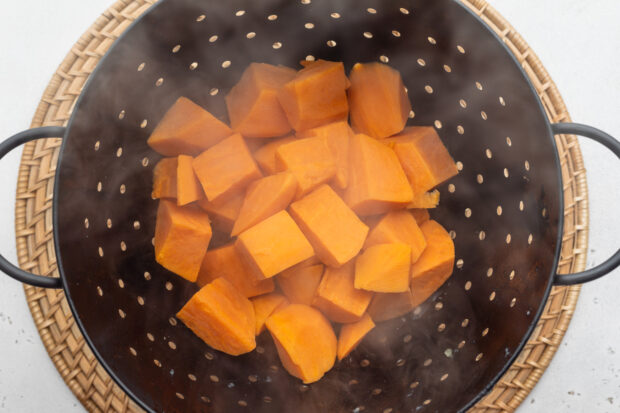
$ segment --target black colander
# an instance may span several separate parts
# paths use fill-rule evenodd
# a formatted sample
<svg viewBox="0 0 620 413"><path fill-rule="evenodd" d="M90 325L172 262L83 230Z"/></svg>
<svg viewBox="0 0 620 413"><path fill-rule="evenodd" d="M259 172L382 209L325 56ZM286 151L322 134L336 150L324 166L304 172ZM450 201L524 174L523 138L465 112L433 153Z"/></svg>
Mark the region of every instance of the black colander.
<svg viewBox="0 0 620 413"><path fill-rule="evenodd" d="M553 133L577 133L600 141L620 156L620 144L601 131L575 124L550 125L535 91L512 54L483 22L455 0L164 0L134 24L102 60L79 99L68 128L42 128L18 134L0 145L0 156L25 141L48 136L64 136L54 192L54 234L61 279L44 278L23 272L0 258L0 269L25 283L63 289L85 338L109 374L146 410L169 412L444 412L465 410L490 389L514 359L534 328L552 285L588 281L608 272L620 264L620 253L601 266L581 274L556 276L563 220L562 181ZM409 125L434 125L456 161L461 174L441 187L442 203L431 215L449 229L456 245L456 265L453 276L438 292L408 315L378 325L351 355L337 365L319 382L306 386L283 370L268 333L258 337L257 351L235 358L211 349L175 318L176 313L198 288L155 263L152 241L157 203L150 196L153 168L160 157L146 145L146 139L163 114L180 95L188 97L226 121L224 97L252 61L297 67L301 59L343 61L348 71L355 62L382 61L400 71L412 102Z"/></svg>

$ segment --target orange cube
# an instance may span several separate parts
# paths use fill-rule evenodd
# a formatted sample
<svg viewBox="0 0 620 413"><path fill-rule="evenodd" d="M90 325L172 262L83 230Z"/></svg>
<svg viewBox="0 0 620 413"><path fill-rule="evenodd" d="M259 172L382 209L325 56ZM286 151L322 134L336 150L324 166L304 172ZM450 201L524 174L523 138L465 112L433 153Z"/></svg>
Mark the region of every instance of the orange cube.
<svg viewBox="0 0 620 413"><path fill-rule="evenodd" d="M166 198L177 198L177 175L178 159L176 158L162 158L156 165L153 172L153 182L152 197L153 199Z"/></svg>
<svg viewBox="0 0 620 413"><path fill-rule="evenodd" d="M373 298L369 306L367 311L374 321L379 322L388 320L405 315L415 308L417 304L414 299L413 295L410 290L400 293L376 293Z"/></svg>
<svg viewBox="0 0 620 413"><path fill-rule="evenodd" d="M152 133L147 142L154 150L165 156L175 156L183 154L192 155L197 155L232 134L232 130L224 123L216 118L210 113L187 98L180 97L164 116Z"/></svg>
<svg viewBox="0 0 620 413"><path fill-rule="evenodd" d="M281 211L241 233L238 237L235 246L260 279L269 278L294 265L312 257L314 253L312 247L295 222L286 211Z"/></svg>
<svg viewBox="0 0 620 413"><path fill-rule="evenodd" d="M246 185L262 176L243 139L241 135L235 134L223 140L198 156L193 162L193 167L207 197L210 202L215 202L238 190L243 189Z"/></svg>
<svg viewBox="0 0 620 413"><path fill-rule="evenodd" d="M371 292L356 289L354 286L355 268L354 261L351 260L339 268L327 267L317 291L313 302L313 306L319 309L332 321L339 323L352 323L358 321L367 309L373 295Z"/></svg>
<svg viewBox="0 0 620 413"><path fill-rule="evenodd" d="M211 240L212 232L209 219L206 213L197 208L191 207L180 208L175 202L167 200L160 200L156 221L155 238L154 244L156 261L165 268L190 281L196 281L202 261Z"/></svg>
<svg viewBox="0 0 620 413"><path fill-rule="evenodd" d="M253 271L240 256L233 243L225 246L207 251L204 257L196 283L201 287L220 277L226 278L242 295L249 298L274 291L275 285L272 279L258 280Z"/></svg>
<svg viewBox="0 0 620 413"><path fill-rule="evenodd" d="M270 293L253 298L251 301L253 305L254 309L256 325L255 333L257 336L263 332L265 328L265 323L268 317L279 310L284 308L290 304L286 297L277 293Z"/></svg>
<svg viewBox="0 0 620 413"><path fill-rule="evenodd" d="M434 190L432 191L423 193L415 196L411 203L406 207L409 209L430 209L435 208L439 205L440 195L439 190Z"/></svg>
<svg viewBox="0 0 620 413"><path fill-rule="evenodd" d="M433 127L408 127L401 134L383 141L393 148L411 184L415 196L422 194L456 175L458 171L455 163Z"/></svg>
<svg viewBox="0 0 620 413"><path fill-rule="evenodd" d="M299 139L281 146L276 151L276 163L277 169L281 171L288 170L294 175L298 183L297 198L298 199L309 192L313 189L331 179L336 173L336 165L334 157L325 140L320 138L308 138L304 139Z"/></svg>
<svg viewBox="0 0 620 413"><path fill-rule="evenodd" d="M279 91L278 98L292 127L297 131L301 131L333 122L347 119L349 109L346 95L347 79L342 62L331 62L320 60L299 71L295 77L284 85Z"/></svg>
<svg viewBox="0 0 620 413"><path fill-rule="evenodd" d="M255 319L254 310L251 302L237 291L233 285L223 278L219 278L204 287L189 300L177 315L180 320L208 345L215 349L234 356L250 352L256 347L255 336Z"/></svg>
<svg viewBox="0 0 620 413"><path fill-rule="evenodd" d="M277 172L276 159L276 151L280 146L297 140L292 135L287 137L281 138L270 141L259 148L253 153L254 158L264 173L270 175Z"/></svg>
<svg viewBox="0 0 620 413"><path fill-rule="evenodd" d="M192 166L193 158L187 155L179 155L178 159L178 163L176 177L177 175L177 205L182 206L200 200L204 198L204 193L200 184L196 177Z"/></svg>
<svg viewBox="0 0 620 413"><path fill-rule="evenodd" d="M327 265L334 267L339 267L356 256L362 247L369 229L328 185L323 185L302 199L291 204L290 209L291 214L310 242L320 260Z"/></svg>
<svg viewBox="0 0 620 413"><path fill-rule="evenodd" d="M420 225L424 222L429 220L430 219L430 215L427 209L414 208L409 210L416 221L417 224Z"/></svg>
<svg viewBox="0 0 620 413"><path fill-rule="evenodd" d="M399 210L387 213L370 232L364 245L365 248L380 244L397 243L403 243L411 246L411 263L416 262L426 247L426 240L415 219L409 211L405 210Z"/></svg>
<svg viewBox="0 0 620 413"><path fill-rule="evenodd" d="M320 282L324 271L324 266L321 264L303 267L295 270L288 269L284 271L276 277L279 287L290 301L292 303L311 305Z"/></svg>
<svg viewBox="0 0 620 413"><path fill-rule="evenodd" d="M451 275L453 271L455 252L454 244L449 234L440 224L433 220L430 220L423 223L420 227L427 241L427 247L418 260L411 266L411 290L414 298L414 302L416 306L420 304L430 297L436 290L440 288Z"/></svg>
<svg viewBox="0 0 620 413"><path fill-rule="evenodd" d="M344 194L344 201L359 215L371 215L383 213L393 209L402 208L412 201L413 195L411 187L394 151L388 147L365 135L358 134L351 139L350 152L350 167L349 184Z"/></svg>
<svg viewBox="0 0 620 413"><path fill-rule="evenodd" d="M286 209L294 197L297 190L297 182L292 173L287 171L262 178L252 183L248 188L241 208L237 219L232 229L231 236L235 236L272 215L282 210Z"/></svg>
<svg viewBox="0 0 620 413"><path fill-rule="evenodd" d="M367 249L356 259L355 268L355 279L354 284L355 288L370 291L385 293L391 293L404 292L409 290L409 276L411 264L411 246L401 243L392 243L375 245Z"/></svg>
<svg viewBox="0 0 620 413"><path fill-rule="evenodd" d="M342 360L349 354L376 325L368 314L364 314L360 320L351 324L346 324L342 326L338 340L337 356L338 360Z"/></svg>
<svg viewBox="0 0 620 413"><path fill-rule="evenodd" d="M277 97L278 92L282 86L296 76L296 71L290 68L262 63L251 63L246 69L238 82L225 98L231 123L233 129L247 138L257 138L281 136L289 132L291 127Z"/></svg>
<svg viewBox="0 0 620 413"><path fill-rule="evenodd" d="M411 110L411 105L400 74L398 71L384 64L378 63L356 63L350 73L351 86L348 90L351 115L351 123L354 130L359 133L363 133L374 138L385 138L403 130Z"/></svg>
<svg viewBox="0 0 620 413"><path fill-rule="evenodd" d="M237 191L224 199L216 202L210 202L205 199L199 201L198 205L208 213L214 227L224 233L230 233L239 214L244 198L244 191Z"/></svg>
<svg viewBox="0 0 620 413"><path fill-rule="evenodd" d="M336 164L336 174L332 182L338 187L342 189L346 188L348 184L349 166L349 142L354 133L346 121L341 121L308 130L297 134L299 138L314 137L319 137L325 139L334 157Z"/></svg>

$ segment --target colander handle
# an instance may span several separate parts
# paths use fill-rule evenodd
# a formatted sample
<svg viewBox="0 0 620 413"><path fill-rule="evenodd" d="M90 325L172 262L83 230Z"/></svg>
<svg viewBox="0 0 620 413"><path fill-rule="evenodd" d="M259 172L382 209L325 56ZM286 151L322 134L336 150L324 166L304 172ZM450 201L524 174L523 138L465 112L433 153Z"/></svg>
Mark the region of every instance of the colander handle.
<svg viewBox="0 0 620 413"><path fill-rule="evenodd" d="M0 143L0 160L12 150L21 145L37 139L53 137L64 137L66 129L63 127L43 127L32 129L19 133ZM60 278L52 278L33 274L25 271L12 264L0 254L0 270L11 277L23 283L39 287L57 289L62 288L62 282Z"/></svg>
<svg viewBox="0 0 620 413"><path fill-rule="evenodd" d="M573 134L592 139L602 144L608 148L620 159L620 142L608 134L593 127L581 124L571 123L558 123L551 125L552 132L557 135L562 134ZM556 274L554 280L554 285L570 285L579 284L595 280L609 273L620 266L620 248L613 256L601 264L585 271L573 274Z"/></svg>

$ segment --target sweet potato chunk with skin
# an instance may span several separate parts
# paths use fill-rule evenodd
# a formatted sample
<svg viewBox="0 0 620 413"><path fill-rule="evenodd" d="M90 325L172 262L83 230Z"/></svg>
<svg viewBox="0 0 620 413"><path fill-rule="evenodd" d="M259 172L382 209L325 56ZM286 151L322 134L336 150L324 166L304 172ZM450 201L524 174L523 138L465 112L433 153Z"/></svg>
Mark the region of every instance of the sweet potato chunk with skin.
<svg viewBox="0 0 620 413"><path fill-rule="evenodd" d="M178 207L175 202L167 200L160 200L156 222L154 247L156 261L165 268L190 281L196 281L202 261L211 240L212 232L208 215L196 207Z"/></svg>
<svg viewBox="0 0 620 413"><path fill-rule="evenodd" d="M375 293L367 311L374 321L381 322L402 316L414 309L416 305L411 291L408 290L401 293Z"/></svg>
<svg viewBox="0 0 620 413"><path fill-rule="evenodd" d="M440 197L440 193L437 189L432 191L423 193L419 195L415 196L411 203L406 207L409 209L421 209L419 208L429 209L436 208L439 204Z"/></svg>
<svg viewBox="0 0 620 413"><path fill-rule="evenodd" d="M337 357L339 361L345 358L362 340L376 325L368 314L364 314L360 320L354 323L342 325L338 340Z"/></svg>
<svg viewBox="0 0 620 413"><path fill-rule="evenodd" d="M204 287L189 300L177 315L180 320L208 345L215 349L234 356L250 352L256 347L255 336L255 320L254 309L251 302L237 291L235 287L224 278L219 278Z"/></svg>
<svg viewBox="0 0 620 413"><path fill-rule="evenodd" d="M453 270L455 255L454 244L449 234L440 224L433 220L429 220L424 223L420 227L427 241L428 246L417 261L411 268L411 289L416 307L430 297L436 290L440 288L451 275Z"/></svg>
<svg viewBox="0 0 620 413"><path fill-rule="evenodd" d="M302 199L291 204L290 213L310 242L320 260L327 265L334 267L339 267L356 256L362 247L369 229L328 185L323 185Z"/></svg>
<svg viewBox="0 0 620 413"><path fill-rule="evenodd" d="M250 228L239 235L235 244L236 247L246 261L252 268L259 279L269 278L290 267L312 257L314 253L311 245L290 215L285 211L281 211Z"/></svg>
<svg viewBox="0 0 620 413"><path fill-rule="evenodd" d="M278 285L291 303L311 305L323 274L324 268L323 264L318 264L297 269L293 271L290 269L284 271L276 277Z"/></svg>
<svg viewBox="0 0 620 413"><path fill-rule="evenodd" d="M163 158L156 165L153 172L153 182L152 197L153 199L166 198L177 198L177 174L178 158Z"/></svg>
<svg viewBox="0 0 620 413"><path fill-rule="evenodd" d="M291 127L285 114L277 98L277 94L281 87L296 76L296 71L290 68L262 63L251 63L246 69L238 82L225 98L231 123L233 129L247 138L265 138L285 135L290 131Z"/></svg>
<svg viewBox="0 0 620 413"><path fill-rule="evenodd" d="M277 170L281 171L288 170L293 174L298 183L298 187L296 196L297 200L318 186L334 177L336 173L336 165L334 157L325 140L320 138L308 138L304 139L299 139L281 146L276 151L276 164Z"/></svg>
<svg viewBox="0 0 620 413"><path fill-rule="evenodd" d="M207 197L210 202L215 202L243 188L248 184L262 176L243 139L241 135L235 134L223 140L198 156L193 162L193 167Z"/></svg>
<svg viewBox="0 0 620 413"><path fill-rule="evenodd" d="M408 127L400 134L383 141L393 148L411 184L415 196L422 194L458 174L457 166L447 150L436 131L434 127Z"/></svg>
<svg viewBox="0 0 620 413"><path fill-rule="evenodd" d="M289 137L280 138L269 142L257 149L253 154L254 158L263 172L270 175L276 173L276 151L280 146L297 140L292 136L287 136Z"/></svg>
<svg viewBox="0 0 620 413"><path fill-rule="evenodd" d="M290 172L286 171L278 174L265 177L253 182L248 188L241 208L237 219L232 229L231 236L235 236L272 215L282 210L286 209L294 197L298 186L295 178Z"/></svg>
<svg viewBox="0 0 620 413"><path fill-rule="evenodd" d="M256 297L251 300L254 308L256 327L255 332L256 336L260 335L265 329L265 322L270 315L283 308L289 305L287 298L280 294L276 293L271 293Z"/></svg>
<svg viewBox="0 0 620 413"><path fill-rule="evenodd" d="M411 105L400 74L398 71L384 64L378 63L356 63L350 73L351 86L348 91L352 126L355 131L376 138L384 138L395 134L403 130L411 110Z"/></svg>
<svg viewBox="0 0 620 413"><path fill-rule="evenodd" d="M356 259L355 268L355 279L354 284L355 288L384 293L391 293L404 292L409 289L409 272L411 264L411 246L401 243L392 243L390 244L381 244L372 246L367 249Z"/></svg>
<svg viewBox="0 0 620 413"><path fill-rule="evenodd" d="M220 277L226 278L241 294L249 298L274 291L275 285L272 279L258 280L253 271L240 256L233 243L225 246L207 251L203 260L196 283L201 287Z"/></svg>
<svg viewBox="0 0 620 413"><path fill-rule="evenodd" d="M337 349L337 339L330 323L317 309L301 304L292 304L272 315L266 320L266 326L275 342L278 353L285 368L290 374L301 379L305 383L312 383L317 381L328 371L332 368L335 362Z"/></svg>
<svg viewBox="0 0 620 413"><path fill-rule="evenodd" d="M365 135L359 134L353 136L350 142L350 155L349 184L344 194L344 201L359 215L374 215L403 207L412 201L413 195L411 187L394 151L388 147Z"/></svg>
<svg viewBox="0 0 620 413"><path fill-rule="evenodd" d="M313 302L313 306L321 310L331 321L339 323L352 323L358 321L367 309L372 297L372 293L354 288L355 266L354 261L351 260L339 268L335 268L327 267L325 271Z"/></svg>
<svg viewBox="0 0 620 413"><path fill-rule="evenodd" d="M339 188L344 189L348 186L349 164L349 140L353 136L353 132L346 121L333 123L298 133L297 137L301 138L312 137L319 137L325 139L334 157L336 164L336 174L332 182Z"/></svg>
<svg viewBox="0 0 620 413"><path fill-rule="evenodd" d="M415 219L409 211L405 210L399 210L387 213L369 233L364 246L366 248L379 244L396 243L403 243L411 246L411 262L416 262L426 247L426 240Z"/></svg>
<svg viewBox="0 0 620 413"><path fill-rule="evenodd" d="M278 94L278 98L292 127L297 131L301 131L329 123L347 119L349 109L348 104L346 90L348 80L345 74L343 62L331 62L320 60L298 72L296 76L282 87Z"/></svg>
<svg viewBox="0 0 620 413"><path fill-rule="evenodd" d="M204 199L198 202L199 206L208 213L214 227L225 233L230 233L239 214L244 198L244 191L239 191L218 202L209 202L208 200Z"/></svg>
<svg viewBox="0 0 620 413"><path fill-rule="evenodd" d="M190 155L197 155L232 134L232 130L224 123L216 118L210 113L187 98L180 97L164 116L149 138L147 143L156 151L165 156L175 156L183 154Z"/></svg>
<svg viewBox="0 0 620 413"><path fill-rule="evenodd" d="M428 209L419 208L415 208L409 210L416 221L418 225L420 225L424 222L429 220L430 219L430 215L428 211Z"/></svg>
<svg viewBox="0 0 620 413"><path fill-rule="evenodd" d="M200 200L204 198L204 193L201 186L196 177L192 165L193 159L191 156L183 155L179 155L178 159L177 174L177 205L182 206Z"/></svg>

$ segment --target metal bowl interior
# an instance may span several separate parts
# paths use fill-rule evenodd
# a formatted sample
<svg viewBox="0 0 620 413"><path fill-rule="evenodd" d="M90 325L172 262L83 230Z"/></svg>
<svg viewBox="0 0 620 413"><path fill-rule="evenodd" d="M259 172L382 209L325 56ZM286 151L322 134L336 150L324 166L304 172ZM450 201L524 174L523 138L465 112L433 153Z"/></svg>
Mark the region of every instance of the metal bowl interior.
<svg viewBox="0 0 620 413"><path fill-rule="evenodd" d="M475 16L454 0L345 0L335 3L324 0L279 0L243 1L164 0L129 29L98 66L77 104L59 162L54 202L56 247L67 296L83 333L105 368L145 408L158 411L262 412L281 411L456 411L468 407L493 385L525 342L546 300L555 264L562 210L557 153L543 109L523 70L499 39ZM173 317L197 288L156 264L152 244L157 203L151 199L152 169L159 158L145 143L163 113L180 95L189 97L222 119L226 119L224 97L251 61L294 66L307 57L343 61L348 70L355 62L384 61L401 72L413 106L410 125L434 125L461 169L459 176L441 187L441 205L432 215L450 231L455 240L457 260L454 275L433 297L407 316L379 324L359 347L318 382L308 386L291 377L282 367L267 333L259 337L257 351L234 358L210 349Z"/></svg>

